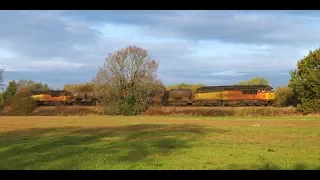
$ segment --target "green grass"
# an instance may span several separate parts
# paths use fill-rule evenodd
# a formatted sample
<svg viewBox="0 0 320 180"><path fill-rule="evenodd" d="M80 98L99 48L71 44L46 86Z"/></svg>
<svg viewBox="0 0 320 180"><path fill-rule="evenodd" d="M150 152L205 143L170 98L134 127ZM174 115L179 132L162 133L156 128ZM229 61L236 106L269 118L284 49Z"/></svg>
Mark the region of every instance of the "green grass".
<svg viewBox="0 0 320 180"><path fill-rule="evenodd" d="M248 117L244 118L234 117L222 117L218 118L208 117L143 117L89 117L0 117L0 169L262 169L313 169L320 170L320 117Z"/></svg>

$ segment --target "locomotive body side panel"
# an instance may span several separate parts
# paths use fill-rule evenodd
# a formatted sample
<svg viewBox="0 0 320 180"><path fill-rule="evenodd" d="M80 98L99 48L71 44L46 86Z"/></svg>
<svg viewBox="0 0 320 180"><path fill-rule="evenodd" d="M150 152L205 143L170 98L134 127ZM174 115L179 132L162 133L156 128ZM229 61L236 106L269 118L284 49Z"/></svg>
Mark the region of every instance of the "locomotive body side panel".
<svg viewBox="0 0 320 180"><path fill-rule="evenodd" d="M194 100L221 100L222 96L223 97L222 93L223 95L223 92L207 92L203 93L196 93L194 97Z"/></svg>
<svg viewBox="0 0 320 180"><path fill-rule="evenodd" d="M272 90L272 87L268 86L260 85L254 86L214 86L202 87L197 89L197 93L194 95L193 104L198 105L217 105L221 106L228 105L266 105L273 101L275 98L274 94Z"/></svg>
<svg viewBox="0 0 320 180"><path fill-rule="evenodd" d="M40 96L39 101L51 101L51 95L47 94L40 94L39 96L39 98Z"/></svg>

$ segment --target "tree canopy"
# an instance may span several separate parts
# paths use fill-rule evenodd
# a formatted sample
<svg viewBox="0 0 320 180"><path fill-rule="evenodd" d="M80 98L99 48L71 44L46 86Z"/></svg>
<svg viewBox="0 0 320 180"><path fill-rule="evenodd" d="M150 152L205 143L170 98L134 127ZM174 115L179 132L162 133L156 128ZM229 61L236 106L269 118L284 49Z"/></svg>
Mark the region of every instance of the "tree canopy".
<svg viewBox="0 0 320 180"><path fill-rule="evenodd" d="M22 79L17 82L17 89L18 91L25 90L31 91L38 90L50 90L50 89L47 84L43 84L40 82L38 83L31 80L26 80Z"/></svg>
<svg viewBox="0 0 320 180"><path fill-rule="evenodd" d="M235 84L236 85L269 85L269 82L266 78L262 77L255 77L251 79L246 81L241 81Z"/></svg>
<svg viewBox="0 0 320 180"><path fill-rule="evenodd" d="M181 84L169 85L168 84L167 90L176 89L182 89L180 88L187 89L192 89L190 90L194 93L197 91L195 90L201 87L206 85L202 84L193 84L179 83Z"/></svg>
<svg viewBox="0 0 320 180"><path fill-rule="evenodd" d="M4 83L3 85L4 79L3 75L4 69L2 68L0 68L0 90L3 90Z"/></svg>
<svg viewBox="0 0 320 180"><path fill-rule="evenodd" d="M141 112L145 109L146 105L150 99L151 94L155 91L160 90L164 87L157 75L158 63L150 57L146 50L136 46L128 46L108 55L103 66L99 68L96 77L93 81L95 94L99 96L101 101L105 106L105 113L112 114L121 114L126 115L137 114Z"/></svg>
<svg viewBox="0 0 320 180"><path fill-rule="evenodd" d="M93 91L94 89L94 84L90 82L90 84L88 81L87 83L79 84L65 84L63 88L63 90L66 90L71 92L80 91Z"/></svg>
<svg viewBox="0 0 320 180"><path fill-rule="evenodd" d="M309 54L297 62L297 69L290 72L291 76L290 80L289 85L298 96L300 102L298 105L298 109L302 110L305 113L320 112L320 48L309 52Z"/></svg>
<svg viewBox="0 0 320 180"><path fill-rule="evenodd" d="M14 81L10 81L12 82L9 82L9 84L7 88L2 94L1 96L3 97L1 99L3 104L5 104L11 100L15 95L18 90L17 85L18 84Z"/></svg>

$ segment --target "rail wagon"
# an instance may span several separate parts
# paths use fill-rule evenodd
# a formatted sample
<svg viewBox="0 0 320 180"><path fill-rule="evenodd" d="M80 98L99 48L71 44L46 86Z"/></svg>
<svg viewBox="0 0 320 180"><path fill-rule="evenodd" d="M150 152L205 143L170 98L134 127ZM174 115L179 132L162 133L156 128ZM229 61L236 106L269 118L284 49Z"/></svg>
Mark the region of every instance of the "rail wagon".
<svg viewBox="0 0 320 180"><path fill-rule="evenodd" d="M72 98L73 99L69 102L75 104L92 105L95 105L97 101L97 98L96 98L94 93L91 91L77 91L72 93L73 94Z"/></svg>
<svg viewBox="0 0 320 180"><path fill-rule="evenodd" d="M163 100L165 101L164 104L167 105L180 105L184 106L185 105L192 104L192 91L189 89L172 89L168 91L165 91Z"/></svg>

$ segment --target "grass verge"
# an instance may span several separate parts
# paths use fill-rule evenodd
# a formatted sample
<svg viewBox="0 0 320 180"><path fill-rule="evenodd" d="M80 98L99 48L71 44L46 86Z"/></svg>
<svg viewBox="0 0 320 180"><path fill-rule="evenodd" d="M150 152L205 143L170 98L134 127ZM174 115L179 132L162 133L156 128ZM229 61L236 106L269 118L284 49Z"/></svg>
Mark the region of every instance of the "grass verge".
<svg viewBox="0 0 320 180"><path fill-rule="evenodd" d="M144 114L145 115L154 116L160 116L158 115L167 116L237 116L239 117L252 116L300 116L303 114L299 112L298 112L296 108L292 107L173 107L169 106L167 107L153 107L148 109Z"/></svg>

